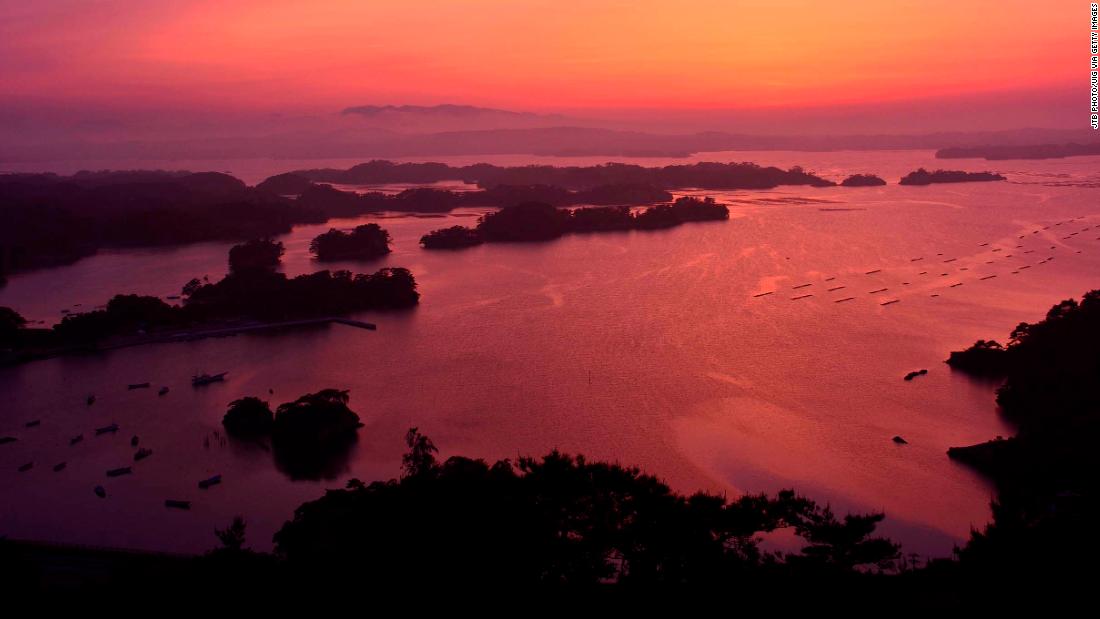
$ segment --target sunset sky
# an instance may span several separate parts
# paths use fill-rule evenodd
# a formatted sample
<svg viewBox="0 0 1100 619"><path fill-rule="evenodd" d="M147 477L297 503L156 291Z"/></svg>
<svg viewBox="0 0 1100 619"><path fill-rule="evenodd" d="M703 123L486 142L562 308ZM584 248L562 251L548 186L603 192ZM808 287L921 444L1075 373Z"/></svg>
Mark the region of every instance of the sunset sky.
<svg viewBox="0 0 1100 619"><path fill-rule="evenodd" d="M880 102L990 92L1031 91L1085 86L1087 78L1087 2L1013 0L679 0L674 2L642 0L432 0L42 0L0 0L0 102L137 106L195 106L230 109L319 110L368 103L461 103L540 111L585 108L739 108Z"/></svg>

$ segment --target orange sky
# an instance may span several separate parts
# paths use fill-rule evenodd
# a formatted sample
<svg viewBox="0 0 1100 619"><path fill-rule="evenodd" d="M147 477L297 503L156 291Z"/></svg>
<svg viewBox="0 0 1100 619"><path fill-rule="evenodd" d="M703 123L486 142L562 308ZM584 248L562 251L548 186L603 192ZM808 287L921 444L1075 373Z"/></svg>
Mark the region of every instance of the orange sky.
<svg viewBox="0 0 1100 619"><path fill-rule="evenodd" d="M1074 1L984 0L626 0L311 0L106 0L55 0L36 2L0 0L0 98L218 106L260 109L336 109L361 103L462 103L537 110L601 107L731 108L883 101L987 91L1006 91L1072 86L1087 81L1087 3Z"/></svg>

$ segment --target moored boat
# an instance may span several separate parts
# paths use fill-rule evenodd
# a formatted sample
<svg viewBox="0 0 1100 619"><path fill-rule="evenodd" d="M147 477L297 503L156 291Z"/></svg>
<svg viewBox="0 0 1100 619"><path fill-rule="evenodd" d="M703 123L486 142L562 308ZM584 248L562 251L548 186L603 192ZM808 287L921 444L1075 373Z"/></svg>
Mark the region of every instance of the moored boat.
<svg viewBox="0 0 1100 619"><path fill-rule="evenodd" d="M196 387L211 384L211 383L224 381L225 377L228 372L222 372L217 374L207 374L205 373L192 376L192 385Z"/></svg>
<svg viewBox="0 0 1100 619"><path fill-rule="evenodd" d="M221 474L217 474L205 479L198 482L198 487L201 489L206 489L210 487L221 483Z"/></svg>

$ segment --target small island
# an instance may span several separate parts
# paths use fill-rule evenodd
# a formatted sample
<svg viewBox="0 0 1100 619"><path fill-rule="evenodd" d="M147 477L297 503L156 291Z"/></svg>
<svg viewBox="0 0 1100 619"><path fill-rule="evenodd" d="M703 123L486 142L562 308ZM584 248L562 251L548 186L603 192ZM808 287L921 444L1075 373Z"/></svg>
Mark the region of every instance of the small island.
<svg viewBox="0 0 1100 619"><path fill-rule="evenodd" d="M843 180L840 185L844 187L858 187L881 186L887 184L885 180L873 174L854 174Z"/></svg>
<svg viewBox="0 0 1100 619"><path fill-rule="evenodd" d="M425 249L459 249L482 244L484 241L477 230L468 227L455 225L451 227L435 230L423 236L420 241Z"/></svg>
<svg viewBox="0 0 1100 619"><path fill-rule="evenodd" d="M372 223L357 226L349 232L332 229L315 237L310 244L310 251L319 261L364 260L378 258L391 252L390 246L391 238L388 232L377 224Z"/></svg>
<svg viewBox="0 0 1100 619"><path fill-rule="evenodd" d="M231 402L222 422L228 434L235 439L253 441L270 438L277 466L292 477L305 479L330 478L337 473L349 447L356 441L358 428L362 427L359 416L348 408L349 396L347 390L325 389L318 392L304 395L293 401L280 405L274 413L267 402L252 396L239 399Z"/></svg>
<svg viewBox="0 0 1100 619"><path fill-rule="evenodd" d="M475 228L456 226L432 232L422 237L421 244L427 249L458 249L486 242L535 242L552 240L567 234L635 230L652 230L668 228L691 222L728 220L729 208L709 198L681 197L673 203L650 207L636 213L627 206L583 207L570 210L558 208L546 203L531 202L503 208L499 211L482 216Z"/></svg>
<svg viewBox="0 0 1100 619"><path fill-rule="evenodd" d="M1063 144L1005 145L992 145L968 147L956 147L944 148L936 151L935 155L937 159L981 158L987 160L995 160L1026 159L1030 160L1051 159L1082 156L1100 155L1100 143L1067 143Z"/></svg>
<svg viewBox="0 0 1100 619"><path fill-rule="evenodd" d="M344 461L348 450L358 439L358 431L362 426L359 416L348 407L349 395L347 390L325 389L319 392L301 396L297 400L280 405L275 411L271 437L277 466L293 478L310 479L335 477Z"/></svg>
<svg viewBox="0 0 1100 619"><path fill-rule="evenodd" d="M945 170L937 170L933 173L921 168L903 177L899 182L900 185L908 185L919 186L942 183L980 182L1003 181L1007 178L999 174L988 172L972 172Z"/></svg>

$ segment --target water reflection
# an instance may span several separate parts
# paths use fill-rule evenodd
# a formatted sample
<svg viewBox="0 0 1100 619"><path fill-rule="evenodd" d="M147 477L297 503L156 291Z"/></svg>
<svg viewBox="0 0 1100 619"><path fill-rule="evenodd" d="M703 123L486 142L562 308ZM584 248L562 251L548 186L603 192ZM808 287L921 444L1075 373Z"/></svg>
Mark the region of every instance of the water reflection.
<svg viewBox="0 0 1100 619"><path fill-rule="evenodd" d="M0 447L0 533L18 537L179 550L208 549L211 529L243 513L259 548L299 504L352 477L387 480L399 471L404 431L416 425L444 451L495 460L557 449L640 466L683 491L768 491L791 486L841 510L887 511L883 531L917 552L942 554L988 518L989 484L946 458L946 448L1012 432L996 416L991 386L957 375L940 363L950 350L1005 333L1022 320L1038 320L1055 301L1095 288L1100 265L1100 233L1069 238L1054 223L1083 216L1080 228L1100 222L1093 189L1065 182L1090 178L1099 158L1013 164L1010 182L1038 183L1058 173L1060 186L1000 183L962 186L843 188L732 192L731 221L652 232L571 236L547 244L483 246L456 253L423 252L416 242L428 230L469 219L386 218L396 250L376 266L404 266L415 272L424 299L415 313L360 315L379 326L375 333L339 326L150 346L97 355L56 359L0 371L0 433L20 440ZM64 268L12 278L0 299L28 316L53 321L72 304L99 305L115 292L169 295L194 276L222 276L228 244L204 244L180 248L103 254ZM257 393L275 404L327 387L350 389L364 426L340 462L305 474L277 462L273 451L232 440L203 447L203 438L218 430L229 401ZM801 164L818 172L876 171L892 182L918 166L935 167L919 153L764 153L760 163ZM291 275L317 270L307 246L320 231L378 219L367 218L299 228L285 238L284 270ZM133 456L127 440L135 433L155 452L124 478L105 480L104 471ZM196 391L188 383L192 373L230 370L227 382ZM67 444L73 435L117 422L121 433ZM168 394L126 390L126 384L146 381L171 387ZM163 509L164 498L194 501L187 514ZM195 481L220 473L225 481L199 494ZM793 302L790 287L807 283L815 296ZM884 287L901 302L884 307L871 291ZM929 374L907 383L902 377L918 367ZM91 491L101 483L110 494L101 501ZM38 464L25 474L15 470L30 459ZM68 467L55 474L48 466L64 459ZM333 267L363 270L353 262Z"/></svg>

